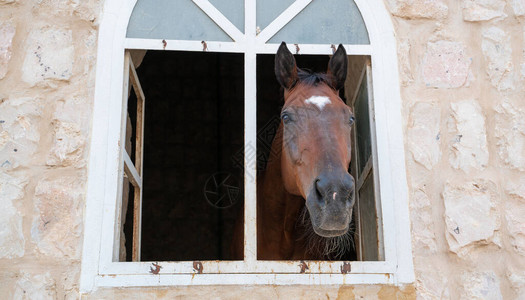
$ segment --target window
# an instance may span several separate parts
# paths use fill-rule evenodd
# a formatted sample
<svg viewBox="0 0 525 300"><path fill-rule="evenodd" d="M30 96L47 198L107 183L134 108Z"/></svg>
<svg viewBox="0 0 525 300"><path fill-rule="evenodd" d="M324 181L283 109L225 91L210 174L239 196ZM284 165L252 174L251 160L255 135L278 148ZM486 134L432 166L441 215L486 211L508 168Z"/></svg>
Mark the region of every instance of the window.
<svg viewBox="0 0 525 300"><path fill-rule="evenodd" d="M336 0L328 7L320 1L305 0L291 1L239 1L191 0L163 1L141 0L123 4L118 1L107 1L100 29L93 128L90 158L84 248L82 262L81 290L87 292L98 286L138 286L224 284L325 284L402 283L413 282L404 153L401 125L401 109L394 37L389 17L382 1ZM143 123L141 106L146 102L129 55L131 50L146 50L233 53L243 56L244 82L244 153L243 157L244 197L244 259L227 261L140 261L140 211L143 175L141 130ZM348 103L357 111L369 111L371 121L357 119L352 171L358 183L358 230L362 233L372 231L374 238L361 240L358 247L360 261L328 261L290 262L257 260L256 225L256 180L246 180L257 175L257 161L247 155L248 148L257 148L257 64L266 55L275 54L281 40L287 41L290 49L301 55L330 55L334 44L343 43L350 58L362 56L370 58L362 65L361 80L345 90ZM123 197L127 190L132 196L135 209L133 262L120 261L120 239ZM138 101L128 121L126 105L128 98L127 78L130 78ZM127 123L134 124L134 145L126 147ZM131 182L131 186L124 181L124 173ZM366 227L371 219L377 225ZM314 26L302 26L307 21Z"/></svg>
<svg viewBox="0 0 525 300"><path fill-rule="evenodd" d="M382 223L382 216L380 208L380 199L376 141L375 134L375 123L373 117L373 102L371 99L373 94L371 86L372 84L371 68L370 61L366 58L360 61L361 71L358 77L356 87L353 93L351 104L356 117L355 130L353 133L353 163L351 166L351 172L356 180L356 190L357 234L360 238L357 241L357 246L358 258L363 261L384 260L384 249Z"/></svg>

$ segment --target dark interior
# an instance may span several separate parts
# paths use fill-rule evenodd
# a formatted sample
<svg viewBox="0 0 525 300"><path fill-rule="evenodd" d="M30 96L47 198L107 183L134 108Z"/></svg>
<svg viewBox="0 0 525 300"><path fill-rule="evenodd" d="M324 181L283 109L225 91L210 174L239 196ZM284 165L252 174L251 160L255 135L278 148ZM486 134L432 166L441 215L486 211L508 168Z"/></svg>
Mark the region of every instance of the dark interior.
<svg viewBox="0 0 525 300"><path fill-rule="evenodd" d="M244 56L239 54L164 51L148 51L137 71L146 97L144 144L143 204L141 261L223 260L243 259L230 257L230 248L236 216L243 206L244 112ZM257 55L257 124L258 128L257 149L258 171L264 169L274 134L280 122L279 116L283 101L282 91L275 78L273 69L274 55ZM328 56L305 56L295 56L299 66L324 73L329 60ZM131 261L132 223L132 198L130 196L124 229L126 240L127 260ZM133 92L128 104L131 121L135 122L136 101ZM355 253L349 253L343 259L355 260Z"/></svg>

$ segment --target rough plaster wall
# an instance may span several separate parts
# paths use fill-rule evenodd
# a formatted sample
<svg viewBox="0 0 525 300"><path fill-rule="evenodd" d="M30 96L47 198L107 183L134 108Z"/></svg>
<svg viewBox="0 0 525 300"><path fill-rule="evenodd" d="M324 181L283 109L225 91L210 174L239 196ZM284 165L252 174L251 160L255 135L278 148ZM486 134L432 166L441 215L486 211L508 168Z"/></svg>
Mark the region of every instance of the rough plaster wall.
<svg viewBox="0 0 525 300"><path fill-rule="evenodd" d="M225 298L268 297L274 298L307 297L311 298L420 299L525 299L525 110L524 95L525 65L524 36L525 0L384 0L392 15L397 37L407 159L413 249L416 277L415 286L401 289L383 286L311 287L193 287L166 289L102 289L85 298L171 298L177 296L221 296ZM0 0L0 205L0 295L10 298L76 298L79 274L87 159L95 70L97 19L101 9L100 1L32 0L28 1Z"/></svg>
<svg viewBox="0 0 525 300"><path fill-rule="evenodd" d="M37 0L26 1L0 0L0 282L0 299L78 299L78 286L82 245L83 219L85 200L86 168L94 89L98 19L101 6L98 1Z"/></svg>
<svg viewBox="0 0 525 300"><path fill-rule="evenodd" d="M524 162L525 152L524 101L524 74L520 72L524 63L524 1L482 0L440 1L440 0L387 1L392 12L398 40L398 50L402 90L404 125L410 200L413 249L416 277L416 292L419 299L525 299L525 271L524 245L525 217Z"/></svg>

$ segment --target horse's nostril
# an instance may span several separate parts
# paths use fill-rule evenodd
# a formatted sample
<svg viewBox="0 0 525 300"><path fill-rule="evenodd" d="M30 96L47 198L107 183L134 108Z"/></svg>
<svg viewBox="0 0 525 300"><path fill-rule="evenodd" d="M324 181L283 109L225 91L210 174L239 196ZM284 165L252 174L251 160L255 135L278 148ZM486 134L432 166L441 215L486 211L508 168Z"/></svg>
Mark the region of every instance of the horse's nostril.
<svg viewBox="0 0 525 300"><path fill-rule="evenodd" d="M323 198L323 194L322 187L320 183L321 180L318 177L315 181L315 189L319 200L320 202Z"/></svg>

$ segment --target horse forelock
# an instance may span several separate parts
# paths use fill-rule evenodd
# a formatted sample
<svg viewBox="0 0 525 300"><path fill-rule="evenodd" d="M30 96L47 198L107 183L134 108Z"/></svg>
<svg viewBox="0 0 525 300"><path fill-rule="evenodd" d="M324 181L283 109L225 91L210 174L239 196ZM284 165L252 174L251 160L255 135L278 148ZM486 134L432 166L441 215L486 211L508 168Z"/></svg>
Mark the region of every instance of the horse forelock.
<svg viewBox="0 0 525 300"><path fill-rule="evenodd" d="M332 81L331 76L325 73L319 73L313 72L307 69L298 69L298 82L302 83L309 86L316 86L321 83L327 84L327 85L331 87L332 85Z"/></svg>
<svg viewBox="0 0 525 300"><path fill-rule="evenodd" d="M339 95L338 91L334 89L331 83L332 81L330 74L312 72L306 69L298 69L298 76L296 81L289 90L285 90L284 97L284 104L283 108L292 105L299 105L301 106L305 104L305 100L313 96L326 96L334 103L338 103L346 105Z"/></svg>

